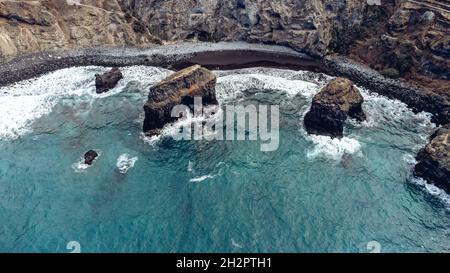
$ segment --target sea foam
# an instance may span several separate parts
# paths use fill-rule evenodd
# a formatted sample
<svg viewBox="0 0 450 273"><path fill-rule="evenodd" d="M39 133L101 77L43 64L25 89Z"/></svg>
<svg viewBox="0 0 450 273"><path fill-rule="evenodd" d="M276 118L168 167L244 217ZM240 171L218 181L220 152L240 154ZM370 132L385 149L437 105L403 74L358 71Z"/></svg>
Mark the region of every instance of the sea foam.
<svg viewBox="0 0 450 273"><path fill-rule="evenodd" d="M343 137L342 139L334 138L327 136L313 135L305 137L313 143L313 147L307 150L307 156L309 159L320 158L326 158L338 161L346 154L355 154L362 157L361 145L359 141L355 139L348 137Z"/></svg>
<svg viewBox="0 0 450 273"><path fill-rule="evenodd" d="M410 178L410 182L417 185L422 188L422 190L434 197L436 198L445 205L448 210L450 210L450 195L447 193L442 189L434 185L429 183L425 180L421 178L417 177Z"/></svg>
<svg viewBox="0 0 450 273"><path fill-rule="evenodd" d="M214 178L216 176L212 175L203 175L205 176L196 177L189 180L189 182L196 183L201 182L205 180Z"/></svg>
<svg viewBox="0 0 450 273"><path fill-rule="evenodd" d="M84 67L74 67L55 71L33 79L23 81L4 87L0 87L0 140L13 140L23 135L31 132L31 126L33 122L41 117L50 113L55 105L62 99L65 98L86 96L91 99L100 99L106 97L115 95L123 91L126 85L133 81L139 81L143 87L141 90L147 91L147 87L169 75L174 72L162 68L141 66L125 67L121 69L124 75L124 79L119 82L118 86L109 92L102 94L96 94L95 89L95 74L107 71L109 68L90 66ZM144 99L146 94L141 95Z"/></svg>
<svg viewBox="0 0 450 273"><path fill-rule="evenodd" d="M132 157L128 154L125 153L125 154L120 155L117 160L116 166L120 173L124 174L128 172L129 169L134 167L135 163L138 161L138 157Z"/></svg>

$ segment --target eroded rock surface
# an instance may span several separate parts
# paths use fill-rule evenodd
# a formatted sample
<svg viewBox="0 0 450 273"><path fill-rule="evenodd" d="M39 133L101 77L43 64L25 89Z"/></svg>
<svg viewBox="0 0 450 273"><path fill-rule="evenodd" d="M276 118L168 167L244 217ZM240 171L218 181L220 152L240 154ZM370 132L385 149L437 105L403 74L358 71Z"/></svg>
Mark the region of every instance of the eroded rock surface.
<svg viewBox="0 0 450 273"><path fill-rule="evenodd" d="M95 75L96 94L97 93L103 93L108 91L116 86L119 81L124 77L119 69L120 68L114 68L109 71L108 71L101 75Z"/></svg>
<svg viewBox="0 0 450 273"><path fill-rule="evenodd" d="M178 119L178 117L172 117L171 114L174 106L183 104L191 108L194 102L194 97L201 97L203 105L218 104L215 91L216 77L213 73L199 65L194 65L175 73L152 87L150 89L148 100L144 106L145 116L143 131L148 135L154 135L158 133L159 129L163 128L165 124L170 123Z"/></svg>
<svg viewBox="0 0 450 273"><path fill-rule="evenodd" d="M89 150L89 151L85 153L84 157L85 161L84 163L88 165L92 165L94 161L98 156L98 153L97 152L93 150Z"/></svg>
<svg viewBox="0 0 450 273"><path fill-rule="evenodd" d="M207 1L201 0L169 0L165 1L153 0L123 0L124 6L131 10L134 16L144 21L151 33L166 41L190 40L215 41L242 41L272 43L287 45L315 56L322 56L329 51L329 46L337 29L350 29L363 21L367 9L379 8L369 1L351 0L344 1L328 0L311 0L305 1L289 0L285 1L277 0L220 0Z"/></svg>
<svg viewBox="0 0 450 273"><path fill-rule="evenodd" d="M445 97L450 98L450 21L450 2L446 0L404 0L395 1L395 5L384 5L385 9L384 20L365 28L366 37L360 37L350 47L349 56L368 65L380 71L389 72L390 75L399 76L413 82Z"/></svg>
<svg viewBox="0 0 450 273"><path fill-rule="evenodd" d="M430 141L418 154L416 158L418 163L415 167L415 173L416 175L425 179L429 182L438 186L450 193L450 123L438 130L430 137Z"/></svg>
<svg viewBox="0 0 450 273"><path fill-rule="evenodd" d="M0 59L8 59L22 53L28 53L40 51L104 45L137 45L148 44L158 41L148 31L145 27L141 27L140 21L133 17L129 12L123 11L120 5L122 0L83 0L79 1L57 0L29 1L24 0L20 1L0 1Z"/></svg>
<svg viewBox="0 0 450 273"><path fill-rule="evenodd" d="M336 78L326 85L319 93L314 96L311 108L304 119L305 128L309 134L325 135L338 138L343 137L343 131L344 123L348 117L354 118L359 121L364 121L366 117L362 109L362 103L365 101L360 93L350 80L343 78Z"/></svg>

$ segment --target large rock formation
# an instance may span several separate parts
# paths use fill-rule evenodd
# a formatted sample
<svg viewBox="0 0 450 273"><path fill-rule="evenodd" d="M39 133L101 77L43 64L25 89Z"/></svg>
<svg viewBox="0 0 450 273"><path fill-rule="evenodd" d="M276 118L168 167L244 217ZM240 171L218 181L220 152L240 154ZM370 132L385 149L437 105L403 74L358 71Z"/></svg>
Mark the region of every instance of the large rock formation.
<svg viewBox="0 0 450 273"><path fill-rule="evenodd" d="M362 122L366 118L362 108L362 104L364 100L360 93L350 80L343 78L337 78L328 83L319 93L314 96L311 108L304 118L305 127L308 133L312 134L325 135L333 137L343 137L343 131L344 123L348 116Z"/></svg>
<svg viewBox="0 0 450 273"><path fill-rule="evenodd" d="M19 54L48 50L105 45L135 45L148 44L157 41L140 22L128 12L124 12L119 4L123 0L54 0L32 1L28 0L16 1L2 1L0 3L0 60L6 60Z"/></svg>
<svg viewBox="0 0 450 273"><path fill-rule="evenodd" d="M165 124L175 121L178 117L172 117L171 114L174 106L182 104L192 108L194 101L194 97L201 97L203 105L217 104L215 89L216 77L212 72L198 65L194 65L178 72L161 81L156 85L150 88L147 104L144 105L145 117L143 127L143 131L148 135L154 135L158 133L159 129L163 128Z"/></svg>
<svg viewBox="0 0 450 273"><path fill-rule="evenodd" d="M427 181L440 187L450 193L450 123L435 132L430 138L430 142L419 152L416 158L418 162L415 168L415 174L426 179Z"/></svg>
<svg viewBox="0 0 450 273"><path fill-rule="evenodd" d="M96 74L95 77L96 93L103 93L108 91L116 86L119 81L123 78L123 76L121 72L118 68L114 68L101 75Z"/></svg>

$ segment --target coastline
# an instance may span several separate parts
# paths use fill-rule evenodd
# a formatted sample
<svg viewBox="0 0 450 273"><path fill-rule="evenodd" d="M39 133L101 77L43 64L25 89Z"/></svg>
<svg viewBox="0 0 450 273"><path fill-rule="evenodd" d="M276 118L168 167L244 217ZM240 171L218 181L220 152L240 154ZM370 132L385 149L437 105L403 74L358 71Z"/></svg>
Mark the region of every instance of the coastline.
<svg viewBox="0 0 450 273"><path fill-rule="evenodd" d="M233 68L251 67L263 63L271 66L297 69L318 67L320 63L307 55L286 47L273 45L253 44L242 42L230 42L208 43L204 42L194 43L183 42L176 44L148 47L98 47L59 51L47 51L22 55L4 63L0 63L0 86L36 77L49 72L69 67L94 65L99 66L115 66L119 67L136 65L159 66L176 70L181 69L193 63L198 63L211 68L216 67L224 68L228 67ZM211 53L216 57L211 58Z"/></svg>
<svg viewBox="0 0 450 273"><path fill-rule="evenodd" d="M2 86L29 79L60 69L77 66L115 66L119 67L136 65L159 66L175 70L179 70L194 64L200 64L208 68L227 70L259 66L290 69L295 70L307 70L326 73L335 76L343 76L375 92L393 99L398 99L406 104L416 112L425 111L433 114L433 121L439 125L450 123L450 103L444 98L436 94L414 86L402 80L395 80L384 77L376 71L365 66L340 56L328 56L323 59L317 59L284 46L260 44L252 44L244 42L226 42L212 43L202 42L194 43L184 42L175 44L156 46L147 48L131 47L100 47L58 51L39 52L20 56L10 61L0 64L0 86Z"/></svg>

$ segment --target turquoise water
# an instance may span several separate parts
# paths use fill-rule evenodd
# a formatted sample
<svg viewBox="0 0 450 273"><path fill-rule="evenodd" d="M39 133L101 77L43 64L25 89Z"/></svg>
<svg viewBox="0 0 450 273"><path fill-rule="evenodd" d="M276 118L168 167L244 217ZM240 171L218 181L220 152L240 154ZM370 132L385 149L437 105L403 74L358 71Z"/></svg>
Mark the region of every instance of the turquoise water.
<svg viewBox="0 0 450 273"><path fill-rule="evenodd" d="M155 67L129 67L124 69L125 79L110 93L98 95L94 92L93 75L107 69L96 67L81 67L57 71L34 80L0 89L0 252L68 252L68 241L78 241L83 252L368 252L367 245L370 241L380 242L382 252L427 252L450 251L450 229L449 198L440 190L412 177L415 155L434 128L429 115L423 113L413 114L404 104L362 91L366 101L363 105L369 120L361 125L350 121L346 127L346 137L339 141L324 137L309 137L303 129L302 118L309 107L312 97L331 78L314 73L258 68L226 72L216 71L218 77L217 90L221 104L281 104L280 147L274 152L262 153L258 141L174 141L168 128L160 138L146 139L141 134L143 107L149 86L173 72ZM91 168L79 164L82 156L89 149L99 150L101 155Z"/></svg>

